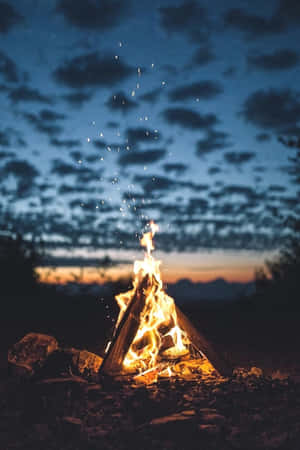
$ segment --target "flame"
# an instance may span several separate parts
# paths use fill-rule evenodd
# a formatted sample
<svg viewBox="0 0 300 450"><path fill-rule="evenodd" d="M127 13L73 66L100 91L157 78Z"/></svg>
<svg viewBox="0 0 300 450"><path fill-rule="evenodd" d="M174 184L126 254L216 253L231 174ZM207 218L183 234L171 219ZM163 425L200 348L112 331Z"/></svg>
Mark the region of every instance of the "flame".
<svg viewBox="0 0 300 450"><path fill-rule="evenodd" d="M160 272L160 261L155 260L151 253L154 249L153 237L158 230L158 225L152 221L149 225L150 231L144 234L139 243L146 249L143 261L135 261L134 266L134 274L133 289L125 293L120 294L115 297L120 309L116 327L119 325L126 310L138 289L141 289L142 283L147 277L148 282L143 289L143 293L145 297L143 310L139 318L139 324L138 329L123 362L123 369L130 372L139 373L138 377L150 377L151 381L159 375L165 377L175 375L174 368L180 358L184 357L190 353L189 348L190 343L187 334L178 326L176 308L173 298L167 295L163 289L163 285Z"/></svg>

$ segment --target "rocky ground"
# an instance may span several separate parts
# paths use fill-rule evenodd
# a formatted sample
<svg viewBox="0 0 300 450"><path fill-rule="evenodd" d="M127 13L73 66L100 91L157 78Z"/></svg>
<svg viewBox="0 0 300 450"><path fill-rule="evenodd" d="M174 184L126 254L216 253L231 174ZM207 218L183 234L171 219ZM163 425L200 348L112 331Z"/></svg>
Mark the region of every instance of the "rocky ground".
<svg viewBox="0 0 300 450"><path fill-rule="evenodd" d="M60 349L56 340L48 336L31 334L9 351L9 376L3 372L0 387L0 434L1 450L15 449L30 450L50 450L142 449L191 449L218 450L241 449L245 450L266 449L299 450L300 446L300 383L284 377L280 373L264 376L260 370L236 370L231 379L222 379L212 375L186 380L170 378L151 385L137 384L131 379L116 380L109 377L102 377L95 373L98 369L99 357L88 352L71 349Z"/></svg>
<svg viewBox="0 0 300 450"><path fill-rule="evenodd" d="M150 386L136 385L126 382L116 382L109 378L100 380L96 383L91 383L80 377L51 378L35 381L2 380L0 407L1 411L0 432L1 449L85 450L94 449L215 449L219 450L236 449L271 449L298 450L300 446L300 384L287 380L278 380L250 375L244 378L237 376L229 380L220 382L216 379L209 382L203 380L185 382L171 379Z"/></svg>

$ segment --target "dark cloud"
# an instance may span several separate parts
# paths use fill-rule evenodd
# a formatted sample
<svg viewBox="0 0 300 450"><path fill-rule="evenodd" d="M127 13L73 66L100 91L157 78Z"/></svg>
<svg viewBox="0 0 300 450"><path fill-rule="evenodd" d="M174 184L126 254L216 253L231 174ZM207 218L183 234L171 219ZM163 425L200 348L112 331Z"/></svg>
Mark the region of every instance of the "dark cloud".
<svg viewBox="0 0 300 450"><path fill-rule="evenodd" d="M49 96L42 94L38 89L32 88L29 87L25 85L22 85L17 88L10 90L9 95L10 100L14 103L25 102L33 102L38 103L53 104L53 99Z"/></svg>
<svg viewBox="0 0 300 450"><path fill-rule="evenodd" d="M68 148L68 149L76 147L81 147L82 144L80 140L76 139L64 139L52 138L50 141L51 145L58 148Z"/></svg>
<svg viewBox="0 0 300 450"><path fill-rule="evenodd" d="M157 102L162 92L162 90L161 88L157 88L147 92L139 97L140 100L149 103L153 104Z"/></svg>
<svg viewBox="0 0 300 450"><path fill-rule="evenodd" d="M138 144L146 142L148 143L152 141L158 141L161 139L161 135L157 130L153 130L148 128L140 127L136 128L128 128L125 133L129 144L132 145Z"/></svg>
<svg viewBox="0 0 300 450"><path fill-rule="evenodd" d="M98 141L93 141L93 143L94 147L101 150L105 149L107 145L105 141L101 140L96 140Z"/></svg>
<svg viewBox="0 0 300 450"><path fill-rule="evenodd" d="M212 129L207 131L206 137L202 139L197 141L196 148L196 156L202 156L206 154L217 150L221 150L232 146L232 144L229 140L230 136L228 133Z"/></svg>
<svg viewBox="0 0 300 450"><path fill-rule="evenodd" d="M72 107L82 107L84 103L85 103L91 99L93 94L81 91L79 91L77 92L71 93L63 95L62 98Z"/></svg>
<svg viewBox="0 0 300 450"><path fill-rule="evenodd" d="M128 78L135 70L130 66L118 59L117 60L112 56L104 56L100 58L97 52L92 53L84 54L65 61L62 65L55 70L53 74L55 80L59 83L75 89L87 87L110 87Z"/></svg>
<svg viewBox="0 0 300 450"><path fill-rule="evenodd" d="M228 68L223 71L222 75L226 78L232 78L237 72L237 68L234 66L229 66Z"/></svg>
<svg viewBox="0 0 300 450"><path fill-rule="evenodd" d="M272 192L285 192L287 190L286 187L285 187L281 185L277 185L273 184L275 185L269 185L268 190Z"/></svg>
<svg viewBox="0 0 300 450"><path fill-rule="evenodd" d="M133 261L118 259L111 259L110 257L106 256L102 258L80 257L71 256L69 257L59 257L50 255L44 258L43 259L39 267L99 267L103 268L116 267L123 265L131 264Z"/></svg>
<svg viewBox="0 0 300 450"><path fill-rule="evenodd" d="M120 111L126 114L126 113L135 108L138 107L138 103L127 96L126 95L125 93L121 91L115 94L114 94L107 100L106 105L111 111Z"/></svg>
<svg viewBox="0 0 300 450"><path fill-rule="evenodd" d="M14 61L2 51L0 51L0 73L3 77L6 82L11 83L15 83L19 81L19 76L17 67ZM1 14L1 3L0 5L0 16ZM1 17L0 20L1 22Z"/></svg>
<svg viewBox="0 0 300 450"><path fill-rule="evenodd" d="M234 8L236 9L231 9L226 12L224 18L225 24L229 27L234 28L242 32L249 38L257 38L261 36L277 34L284 30L284 25L282 19L279 17L273 16L270 18L266 18L262 16L256 14L252 14L238 8Z"/></svg>
<svg viewBox="0 0 300 450"><path fill-rule="evenodd" d="M174 102L187 100L191 99L195 100L196 99L206 100L213 99L220 95L224 90L222 84L216 81L207 80L203 81L197 82L191 84L178 87L174 89L169 92L169 99Z"/></svg>
<svg viewBox="0 0 300 450"><path fill-rule="evenodd" d="M16 10L12 5L6 2L2 1L0 3L0 33L7 33L10 29L19 24L23 22L23 18Z"/></svg>
<svg viewBox="0 0 300 450"><path fill-rule="evenodd" d="M249 55L247 59L249 66L266 71L286 70L294 67L298 65L300 59L298 53L293 50L289 49L284 49L280 50L275 50L271 53L263 53L255 55Z"/></svg>
<svg viewBox="0 0 300 450"><path fill-rule="evenodd" d="M81 193L93 193L95 190L96 189L80 185L78 186L63 184L61 185L60 185L58 189L58 193L61 195L69 195Z"/></svg>
<svg viewBox="0 0 300 450"><path fill-rule="evenodd" d="M125 2L121 0L102 0L97 2L94 0L59 0L56 8L57 12L61 13L70 24L83 29L98 30L100 31L109 29L119 24L122 18L125 17L129 7L130 1L128 0Z"/></svg>
<svg viewBox="0 0 300 450"><path fill-rule="evenodd" d="M171 125L178 125L184 128L193 130L210 128L219 122L218 118L213 114L202 114L189 109L183 108L168 108L163 111L163 116L166 121Z"/></svg>
<svg viewBox="0 0 300 450"><path fill-rule="evenodd" d="M106 123L106 126L109 128L119 128L120 125L119 122L114 121L110 121Z"/></svg>
<svg viewBox="0 0 300 450"><path fill-rule="evenodd" d="M43 134L45 134L51 137L55 136L63 131L63 128L59 125L56 124L57 119L52 119L55 115L55 113L53 113L54 115L50 120L46 120L46 119L41 116L43 116L43 112L42 111L38 114L36 114L24 112L23 115L24 119L30 124L39 132ZM49 111L45 113L47 117L47 115ZM48 116L51 117L51 114Z"/></svg>
<svg viewBox="0 0 300 450"><path fill-rule="evenodd" d="M260 133L256 135L255 138L258 142L267 142L271 140L271 136L267 133Z"/></svg>
<svg viewBox="0 0 300 450"><path fill-rule="evenodd" d="M182 33L192 40L196 41L196 42L205 40L206 41L208 37L208 27L209 23L206 10L195 0L187 0L178 6L168 6L159 8L161 25L168 33Z"/></svg>
<svg viewBox="0 0 300 450"><path fill-rule="evenodd" d="M214 175L218 174L222 172L220 168L221 167L215 166L211 166L210 168L209 166L208 173L208 174L213 176Z"/></svg>
<svg viewBox="0 0 300 450"><path fill-rule="evenodd" d="M224 154L224 158L228 164L237 165L235 166L240 166L254 159L255 157L255 153L253 152L228 152Z"/></svg>
<svg viewBox="0 0 300 450"><path fill-rule="evenodd" d="M96 181L100 181L103 171L101 170L94 171L87 167L83 167L82 165L74 164L70 164L61 159L53 159L52 164L51 173L63 178L67 176L75 176L75 183L83 184L92 183Z"/></svg>
<svg viewBox="0 0 300 450"><path fill-rule="evenodd" d="M259 127L273 132L285 134L299 134L298 123L300 119L300 93L287 89L270 89L268 90L259 90L251 94L244 103L243 108L241 113L245 120Z"/></svg>
<svg viewBox="0 0 300 450"><path fill-rule="evenodd" d="M0 161L4 159L11 158L13 158L17 155L13 152L7 151L0 151Z"/></svg>
<svg viewBox="0 0 300 450"><path fill-rule="evenodd" d="M179 185L178 185L176 180L166 177L162 176L140 175L135 175L134 178L134 182L140 184L146 194L151 193L157 191L166 191L179 188Z"/></svg>
<svg viewBox="0 0 300 450"><path fill-rule="evenodd" d="M120 155L118 162L120 166L137 165L146 165L155 163L159 161L164 158L167 152L165 149L150 149L152 150L138 151L129 151Z"/></svg>
<svg viewBox="0 0 300 450"><path fill-rule="evenodd" d="M201 47L197 49L192 58L192 65L203 66L208 64L211 62L216 60L216 56L210 45L205 45L207 46L201 46Z"/></svg>
<svg viewBox="0 0 300 450"><path fill-rule="evenodd" d="M174 172L177 176L178 176L186 172L188 168L188 167L186 164L182 163L167 163L163 165L163 168L166 173Z"/></svg>
<svg viewBox="0 0 300 450"><path fill-rule="evenodd" d="M16 194L19 198L23 198L29 196L32 192L34 188L35 184L34 185L35 180L39 175L39 173L35 166L25 160L13 160L8 162L1 168L1 178L3 179L7 178L11 176L15 177L17 181L17 189Z"/></svg>
<svg viewBox="0 0 300 450"><path fill-rule="evenodd" d="M0 130L0 146L3 147L10 147L11 143L10 142L10 134L8 130L6 129L3 131Z"/></svg>
<svg viewBox="0 0 300 450"><path fill-rule="evenodd" d="M276 16L280 18L288 25L290 24L294 24L296 25L300 23L300 4L298 0L280 0L279 4L278 9L276 12Z"/></svg>

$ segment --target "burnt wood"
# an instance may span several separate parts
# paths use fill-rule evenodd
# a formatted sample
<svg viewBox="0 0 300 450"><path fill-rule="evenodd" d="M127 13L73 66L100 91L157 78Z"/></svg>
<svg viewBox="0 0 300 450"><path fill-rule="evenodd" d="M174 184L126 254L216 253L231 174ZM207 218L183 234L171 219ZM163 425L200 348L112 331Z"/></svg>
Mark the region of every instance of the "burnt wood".
<svg viewBox="0 0 300 450"><path fill-rule="evenodd" d="M181 329L187 333L189 339L192 344L196 349L204 354L211 363L218 373L223 376L232 376L232 368L227 361L218 354L214 349L212 345L195 327L191 322L184 314L176 304L176 309L178 324Z"/></svg>
<svg viewBox="0 0 300 450"><path fill-rule="evenodd" d="M147 275L141 282L124 314L120 323L113 336L110 347L104 359L100 369L100 373L111 375L116 375L122 373L122 366L124 359L137 332L140 324L140 315L144 308L146 299L150 289L157 282L154 278ZM219 374L223 376L230 376L232 373L232 367L216 352L211 344L195 327L179 308L175 304L179 328L186 332L193 347L204 354Z"/></svg>
<svg viewBox="0 0 300 450"><path fill-rule="evenodd" d="M113 375L122 372L122 363L138 330L140 322L140 315L144 307L148 289L150 282L148 274L143 280L134 295L129 305L124 313L123 317L114 335L109 349L103 361L100 371L102 373Z"/></svg>

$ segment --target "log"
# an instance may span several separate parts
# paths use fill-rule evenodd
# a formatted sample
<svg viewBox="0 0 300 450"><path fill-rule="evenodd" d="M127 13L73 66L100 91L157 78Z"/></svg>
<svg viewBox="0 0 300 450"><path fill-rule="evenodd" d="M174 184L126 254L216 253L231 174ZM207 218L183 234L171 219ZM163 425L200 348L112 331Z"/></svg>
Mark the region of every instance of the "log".
<svg viewBox="0 0 300 450"><path fill-rule="evenodd" d="M208 341L195 327L187 317L183 313L177 305L176 309L178 324L181 329L186 332L191 343L196 349L204 354L219 374L219 375L227 377L232 375L233 368L229 364L229 363L216 352L213 347Z"/></svg>
<svg viewBox="0 0 300 450"><path fill-rule="evenodd" d="M123 361L138 330L140 322L140 315L144 307L148 288L150 284L149 276L146 276L140 285L126 310L120 323L113 337L112 342L100 368L100 373L104 373L110 375L115 375L122 372L122 367Z"/></svg>

